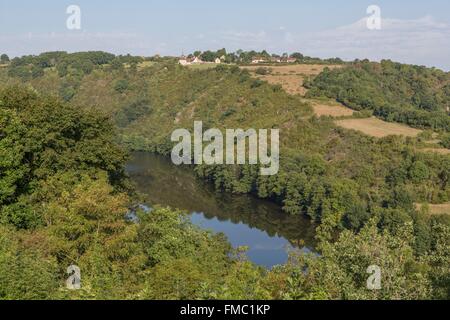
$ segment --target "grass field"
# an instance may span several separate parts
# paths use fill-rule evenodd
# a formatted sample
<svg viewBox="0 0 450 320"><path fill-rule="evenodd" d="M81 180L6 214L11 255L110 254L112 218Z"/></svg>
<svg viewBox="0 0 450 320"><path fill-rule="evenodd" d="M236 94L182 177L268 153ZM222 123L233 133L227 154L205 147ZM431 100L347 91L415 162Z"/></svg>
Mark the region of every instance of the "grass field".
<svg viewBox="0 0 450 320"><path fill-rule="evenodd" d="M383 121L374 117L363 119L352 119L340 120L336 121L337 125L347 129L351 129L359 131L371 136L379 138L388 136L393 135L400 135L408 137L415 137L423 131L416 129L400 124L396 123L391 123Z"/></svg>
<svg viewBox="0 0 450 320"><path fill-rule="evenodd" d="M293 65L271 66L256 65L254 66L245 66L241 68L248 70L256 77L262 80L264 80L272 84L278 84L282 86L284 90L290 94L298 94L304 96L308 90L302 86L306 77L319 75L326 67L332 69L341 67L339 66L330 65L298 64ZM271 70L270 74L264 75L260 75L256 74L256 70L262 67Z"/></svg>
<svg viewBox="0 0 450 320"><path fill-rule="evenodd" d="M354 112L354 111L336 102L330 101L325 101L305 100L312 104L314 111L315 114L320 117L320 116L343 117L352 116Z"/></svg>
<svg viewBox="0 0 450 320"><path fill-rule="evenodd" d="M439 215L446 214L450 215L450 203L446 203L444 204L435 205L431 204L428 205L429 209L429 213L433 215ZM421 204L416 204L417 211L421 209L423 205Z"/></svg>
<svg viewBox="0 0 450 320"><path fill-rule="evenodd" d="M267 67L268 69L272 69L272 74L275 75L289 74L306 75L318 75L327 67L331 69L339 68L342 66L334 65L329 65L307 64L291 64L293 65L269 66L258 65L250 66L243 66L242 68L253 72L262 67Z"/></svg>
<svg viewBox="0 0 450 320"><path fill-rule="evenodd" d="M207 63L203 64L196 64L188 65L187 67L193 70L204 70L216 68L218 65L219 64L211 63Z"/></svg>

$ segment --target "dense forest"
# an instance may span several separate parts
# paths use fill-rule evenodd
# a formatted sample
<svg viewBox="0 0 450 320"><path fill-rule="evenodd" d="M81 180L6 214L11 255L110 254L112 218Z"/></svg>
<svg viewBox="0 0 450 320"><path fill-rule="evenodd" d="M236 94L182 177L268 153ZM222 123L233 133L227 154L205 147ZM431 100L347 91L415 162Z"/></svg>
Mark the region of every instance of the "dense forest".
<svg viewBox="0 0 450 320"><path fill-rule="evenodd" d="M416 203L444 203L450 200L450 156L416 152L417 139L392 136L379 139L337 127L330 117L315 117L310 104L299 97L289 95L278 86L251 77L250 73L234 65L220 65L212 69L198 70L181 67L171 58L144 58L93 52L71 54L57 52L11 59L6 68L0 68L0 229L0 299L28 298L113 299L259 299L448 299L450 292L450 215L430 215L425 204L419 211ZM234 250L221 235L214 235L193 226L182 212L167 208L154 208L151 213L138 212L138 222L126 218L135 200L133 188L123 171L129 150L148 151L168 155L171 149L170 134L176 128L192 128L194 120L202 120L206 128L279 128L282 132L280 173L272 177L261 177L257 166L201 166L194 168L199 177L211 181L220 190L235 193L250 193L277 202L291 215L306 215L319 224L317 231L319 255L292 256L286 265L267 270L252 265L241 250ZM332 71L326 70L308 83L310 96L328 96L358 110L369 109L378 117L448 132L449 75L439 70L390 63L356 62ZM65 269L74 262L84 270L82 291L74 292L64 290ZM367 266L377 264L385 272L383 289L376 291L366 290ZM416 116L424 122L412 123Z"/></svg>

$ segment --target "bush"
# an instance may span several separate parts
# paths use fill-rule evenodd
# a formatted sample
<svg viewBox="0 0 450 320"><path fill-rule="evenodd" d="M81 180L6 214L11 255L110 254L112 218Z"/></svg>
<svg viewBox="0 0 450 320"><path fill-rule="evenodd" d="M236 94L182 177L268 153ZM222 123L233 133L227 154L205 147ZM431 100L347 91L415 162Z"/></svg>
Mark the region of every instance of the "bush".
<svg viewBox="0 0 450 320"><path fill-rule="evenodd" d="M450 134L448 134L444 136L443 137L441 140L441 145L446 148L450 149Z"/></svg>
<svg viewBox="0 0 450 320"><path fill-rule="evenodd" d="M8 63L10 60L8 56L9 55L3 54L0 56L0 62L3 64Z"/></svg>
<svg viewBox="0 0 450 320"><path fill-rule="evenodd" d="M261 67L256 69L255 73L259 75L266 75L271 73L272 71L271 69L263 67Z"/></svg>
<svg viewBox="0 0 450 320"><path fill-rule="evenodd" d="M129 82L127 80L121 79L123 80L117 80L115 83L114 88L117 92L122 93L123 93L129 89Z"/></svg>

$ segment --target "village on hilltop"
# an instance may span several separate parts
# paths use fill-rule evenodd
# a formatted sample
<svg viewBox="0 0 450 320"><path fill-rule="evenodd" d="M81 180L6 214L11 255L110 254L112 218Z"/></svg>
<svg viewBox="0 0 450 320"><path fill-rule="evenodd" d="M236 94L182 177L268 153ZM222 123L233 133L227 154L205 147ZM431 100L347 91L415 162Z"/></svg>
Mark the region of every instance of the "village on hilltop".
<svg viewBox="0 0 450 320"><path fill-rule="evenodd" d="M238 59L242 61L247 60L247 63L255 64L278 63L288 63L290 64L295 63L300 59L296 56L290 56L286 54L281 56L277 55L260 54L262 55L256 55L249 57L250 59ZM205 60L201 54L197 55L193 54L186 56L183 54L179 59L179 64L183 66L195 65L202 64L215 64L230 63L227 55L216 56ZM233 61L236 62L236 58L234 57Z"/></svg>

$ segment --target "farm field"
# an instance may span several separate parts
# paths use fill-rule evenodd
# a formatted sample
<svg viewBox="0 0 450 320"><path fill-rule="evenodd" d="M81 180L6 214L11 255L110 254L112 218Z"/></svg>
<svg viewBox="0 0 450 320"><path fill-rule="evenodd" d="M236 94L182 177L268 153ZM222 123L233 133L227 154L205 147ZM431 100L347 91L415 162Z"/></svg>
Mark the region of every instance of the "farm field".
<svg viewBox="0 0 450 320"><path fill-rule="evenodd" d="M302 86L303 85L305 78L311 76L315 76L319 74L327 67L332 69L341 67L337 65L327 65L305 64L297 64L295 65L269 66L260 65L250 66L245 66L240 68L250 71L252 75L271 84L280 84L286 92L290 94L298 94L304 96L308 90ZM256 74L256 70L261 68L266 68L271 71L268 75L262 75Z"/></svg>
<svg viewBox="0 0 450 320"><path fill-rule="evenodd" d="M328 65L306 64L297 64L295 65L269 66L264 66L260 65L256 66L245 66L241 68L250 71L254 77L266 81L271 84L277 85L281 85L284 90L289 94L303 96L307 93L307 89L303 85L306 77L316 76L322 72L327 67L332 69L341 67L337 65L326 66ZM322 116L341 117L353 116L354 111L334 101L324 101L308 99L304 101L311 103L315 113L318 117ZM266 68L269 72L268 74L264 75L257 74L256 71L261 68Z"/></svg>
<svg viewBox="0 0 450 320"><path fill-rule="evenodd" d="M336 124L344 128L349 129L356 130L368 135L375 137L380 138L392 135L400 135L408 137L415 137L423 131L416 129L401 124L395 123L389 123L374 117L370 118L360 119L350 119L340 120L336 121Z"/></svg>
<svg viewBox="0 0 450 320"><path fill-rule="evenodd" d="M314 110L314 113L319 117L323 116L340 117L344 117L351 116L355 113L354 112L353 110L342 105L336 102L330 101L323 101L305 100L311 103Z"/></svg>

